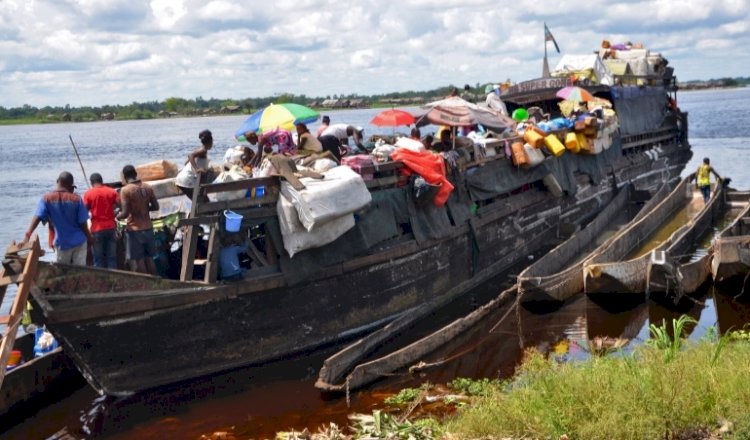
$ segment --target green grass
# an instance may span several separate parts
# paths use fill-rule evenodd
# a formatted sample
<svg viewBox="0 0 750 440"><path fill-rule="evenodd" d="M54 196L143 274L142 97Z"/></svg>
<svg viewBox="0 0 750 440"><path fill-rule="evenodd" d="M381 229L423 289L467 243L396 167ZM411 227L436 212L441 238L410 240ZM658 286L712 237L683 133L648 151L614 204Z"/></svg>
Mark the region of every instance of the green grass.
<svg viewBox="0 0 750 440"><path fill-rule="evenodd" d="M692 343L668 341L672 337L651 329L657 342L639 348L631 355L596 357L581 363L559 363L548 360L539 353L531 352L513 380L493 388L486 396L477 397L454 416L444 421L443 432L455 433L457 438L476 438L484 436L522 438L558 438L565 433L570 439L646 439L683 438L690 432L714 432L726 421L732 422L732 431L721 438L750 438L750 387L747 382L750 371L750 342L729 336L718 341L706 339ZM680 334L685 321L676 319L672 324L676 334Z"/></svg>

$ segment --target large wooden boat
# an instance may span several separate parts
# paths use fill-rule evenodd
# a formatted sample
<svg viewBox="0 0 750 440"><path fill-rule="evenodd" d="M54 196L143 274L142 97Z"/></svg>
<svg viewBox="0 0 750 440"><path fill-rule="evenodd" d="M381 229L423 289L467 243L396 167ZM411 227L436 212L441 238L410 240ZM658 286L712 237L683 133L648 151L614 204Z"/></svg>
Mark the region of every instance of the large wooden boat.
<svg viewBox="0 0 750 440"><path fill-rule="evenodd" d="M664 107L668 93L675 92L673 76L644 78L649 85L607 86L582 82L594 95L611 100L620 120L620 130L612 133L611 146L597 154L566 154L545 159L541 165L529 170L517 168L505 154L485 157L474 156L450 177L455 188L444 208L416 203L409 185L400 186L399 163L388 163L361 170L374 178L366 182L374 201L357 215L357 225L330 244L290 256L282 249L276 208L280 187L278 178L261 178L218 184L206 184L196 187L190 216L180 224L187 229L183 240L182 281L168 280L119 271L41 263L32 297L46 324L94 388L109 395L125 395L166 384L297 355L374 330L404 313L434 301L446 303L556 241L560 225L579 226L605 207L615 195L615 188L629 184L651 191L679 175L692 154L687 139L687 114ZM227 238L221 213L227 209L244 215L242 229L253 263L243 280L233 282L217 279L221 241ZM545 78L513 86L502 96L509 108L536 105L555 114L559 100L554 94L568 83L566 78ZM202 203L203 196L231 191L253 194L262 185L263 197ZM205 258L195 255L200 224L209 229ZM200 282L193 279L195 265L204 269ZM558 183L560 192L547 189L550 180Z"/></svg>
<svg viewBox="0 0 750 440"><path fill-rule="evenodd" d="M729 204L742 207L730 225L726 227L712 243L711 272L714 282L730 283L734 280L742 282L744 288L750 268L750 201L750 194L746 193L730 194Z"/></svg>
<svg viewBox="0 0 750 440"><path fill-rule="evenodd" d="M696 203L703 204L702 200L698 200L700 194L694 193L689 177L685 177L666 197L656 196L660 202L643 217L613 238L604 249L584 262L583 266L584 286L586 293L608 293L643 296L646 290L648 269L652 253L664 250L684 231L683 225L691 219L700 209L695 207Z"/></svg>

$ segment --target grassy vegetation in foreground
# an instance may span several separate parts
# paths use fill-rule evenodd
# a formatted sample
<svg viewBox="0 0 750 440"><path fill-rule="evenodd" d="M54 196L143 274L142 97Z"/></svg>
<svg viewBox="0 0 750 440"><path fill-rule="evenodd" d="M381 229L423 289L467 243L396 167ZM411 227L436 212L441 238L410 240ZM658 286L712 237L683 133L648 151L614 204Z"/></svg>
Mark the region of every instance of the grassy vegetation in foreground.
<svg viewBox="0 0 750 440"><path fill-rule="evenodd" d="M556 363L532 351L512 381L493 387L488 395L476 397L454 417L447 419L441 429L460 438L475 438L483 436L522 438L558 438L564 434L573 439L615 439L707 438L722 430L721 438L750 438L750 389L747 385L750 371L750 347L746 332L739 332L718 341L706 339L685 345L670 343L670 335L658 332L652 325L653 343L636 350L632 355L596 357L582 363ZM676 321L674 327L682 327Z"/></svg>

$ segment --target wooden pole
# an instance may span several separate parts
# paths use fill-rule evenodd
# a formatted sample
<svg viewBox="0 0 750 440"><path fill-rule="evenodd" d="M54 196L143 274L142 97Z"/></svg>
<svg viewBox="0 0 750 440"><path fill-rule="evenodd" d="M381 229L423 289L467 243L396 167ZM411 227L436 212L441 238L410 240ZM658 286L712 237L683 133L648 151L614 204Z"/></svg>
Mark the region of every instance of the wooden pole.
<svg viewBox="0 0 750 440"><path fill-rule="evenodd" d="M72 145L77 159L79 163L81 169L83 173L84 179L88 188L90 188L90 186L88 176L86 173L80 157L75 144L72 138L72 135L69 134L69 138Z"/></svg>

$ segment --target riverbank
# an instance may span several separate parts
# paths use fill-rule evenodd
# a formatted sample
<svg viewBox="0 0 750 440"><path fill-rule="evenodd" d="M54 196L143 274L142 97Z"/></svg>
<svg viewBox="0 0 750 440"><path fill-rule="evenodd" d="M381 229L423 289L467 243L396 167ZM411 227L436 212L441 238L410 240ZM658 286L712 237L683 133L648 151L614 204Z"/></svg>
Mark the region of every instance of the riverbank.
<svg viewBox="0 0 750 440"><path fill-rule="evenodd" d="M596 439L627 438L660 439L718 439L747 438L750 433L750 421L746 415L750 406L750 389L746 385L747 366L750 362L750 333L742 329L719 338L711 334L696 342L686 342L670 337L695 323L684 317L665 327L651 326L652 337L647 344L628 355L614 351L605 356L593 356L585 361L573 363L559 362L552 353L548 358L536 351L530 351L512 379L505 381L455 379L446 386L424 385L420 388L404 390L384 401L392 410L351 417L354 437L398 438L513 438ZM321 438L330 438L333 431L338 432L341 439L346 435L329 428L318 434ZM296 434L286 433L287 438L304 438Z"/></svg>

